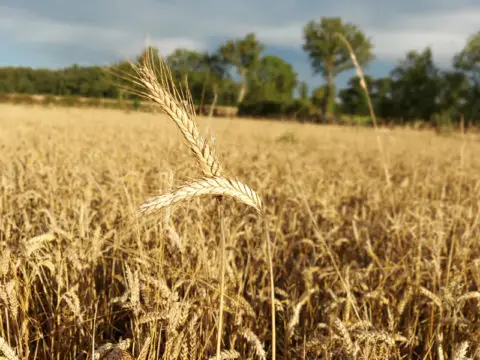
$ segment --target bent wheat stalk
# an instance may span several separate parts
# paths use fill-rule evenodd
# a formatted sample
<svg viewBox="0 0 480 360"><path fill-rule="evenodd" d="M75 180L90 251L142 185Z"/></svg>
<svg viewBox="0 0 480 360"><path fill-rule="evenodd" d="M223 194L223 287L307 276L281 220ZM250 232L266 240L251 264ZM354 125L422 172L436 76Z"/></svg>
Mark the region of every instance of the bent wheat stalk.
<svg viewBox="0 0 480 360"><path fill-rule="evenodd" d="M347 48L350 55L352 61L355 67L356 73L360 80L360 84L365 94L370 114L374 127L376 135L377 143L383 164L385 177L387 185L390 189L391 185L391 179L385 155L378 131L378 127L377 122L370 95L365 79L362 69L358 61L355 53L350 43L346 37L342 34L338 32L334 34L344 43Z"/></svg>
<svg viewBox="0 0 480 360"><path fill-rule="evenodd" d="M272 255L267 223L262 200L251 188L237 180L225 176L213 149L207 141L201 137L197 126L194 120L195 113L190 93L185 88L185 94L178 91L175 87L169 67L160 56L158 74L155 70L151 52L147 52L143 65L130 63L137 74L130 80L142 90L133 90L133 92L157 104L177 125L198 162L205 177L201 179L192 181L172 192L148 199L137 211L137 215L152 214L164 208L202 195L229 196L255 209L264 218L267 243L267 253L271 283L272 335L272 360L275 360L276 354L274 281ZM225 241L222 227L222 238L220 244L221 263L220 278L221 285L216 358L221 360L221 339L223 324L225 256Z"/></svg>

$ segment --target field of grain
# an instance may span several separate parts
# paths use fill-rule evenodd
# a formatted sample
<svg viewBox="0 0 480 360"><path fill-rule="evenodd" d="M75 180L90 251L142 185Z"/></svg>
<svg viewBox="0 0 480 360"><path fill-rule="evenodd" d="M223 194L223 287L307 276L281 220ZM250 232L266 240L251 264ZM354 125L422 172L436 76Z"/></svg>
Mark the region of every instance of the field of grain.
<svg viewBox="0 0 480 360"><path fill-rule="evenodd" d="M215 149L226 173L252 187L263 198L272 245L275 282L277 359L463 359L480 357L480 260L479 256L480 142L472 136L445 136L399 129L380 133L392 186L387 184L374 130L221 118L198 120L201 132L215 138ZM0 105L0 359L130 359L130 354L137 359L208 359L215 356L219 307L219 284L221 223L215 197L196 198L150 216L135 217L135 212L147 197L168 192L174 187L201 175L176 126L165 115L102 110L30 107ZM226 244L225 311L222 338L222 359L271 359L270 283L263 226L255 211L234 199L223 198L223 219Z"/></svg>

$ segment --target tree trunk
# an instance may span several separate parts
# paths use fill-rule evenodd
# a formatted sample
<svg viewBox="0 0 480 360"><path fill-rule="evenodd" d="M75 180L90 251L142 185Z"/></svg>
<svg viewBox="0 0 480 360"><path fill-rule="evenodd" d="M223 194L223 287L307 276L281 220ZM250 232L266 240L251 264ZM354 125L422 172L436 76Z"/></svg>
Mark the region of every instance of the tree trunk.
<svg viewBox="0 0 480 360"><path fill-rule="evenodd" d="M210 106L208 117L212 117L214 113L214 109L216 105L218 98L218 86L216 85L213 86L214 97L211 105Z"/></svg>
<svg viewBox="0 0 480 360"><path fill-rule="evenodd" d="M202 86L201 98L200 101L199 112L202 116L204 113L204 101L206 89L206 82L204 82Z"/></svg>
<svg viewBox="0 0 480 360"><path fill-rule="evenodd" d="M332 71L330 68L326 71L328 71L327 78L327 89L326 94L323 105L323 115L326 120L330 117L328 116L333 116L335 100L335 86Z"/></svg>
<svg viewBox="0 0 480 360"><path fill-rule="evenodd" d="M189 90L188 83L188 74L187 71L184 75L184 79L183 79L185 90L185 91Z"/></svg>
<svg viewBox="0 0 480 360"><path fill-rule="evenodd" d="M240 70L241 78L241 86L237 99L237 105L241 103L244 99L246 94L247 88L246 72L247 72L245 68L243 68Z"/></svg>

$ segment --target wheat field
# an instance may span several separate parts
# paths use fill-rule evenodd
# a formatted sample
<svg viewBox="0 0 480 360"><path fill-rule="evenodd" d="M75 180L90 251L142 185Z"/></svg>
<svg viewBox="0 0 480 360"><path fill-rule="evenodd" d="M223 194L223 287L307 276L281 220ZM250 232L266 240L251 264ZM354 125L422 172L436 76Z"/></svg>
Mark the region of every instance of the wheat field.
<svg viewBox="0 0 480 360"><path fill-rule="evenodd" d="M226 245L223 329L220 333L222 359L272 359L271 303L267 250L263 226L255 209L237 201L222 201L223 217L219 219L217 198L198 197L147 216L135 216L137 209L150 197L170 192L179 184L202 175L176 126L165 115L115 111L0 105L0 359L215 359L218 331L221 253L218 245L223 232ZM199 118L200 132L215 143L216 154L224 169L256 191L262 199L272 247L276 319L276 359L457 359L480 358L480 261L479 257L480 183L480 141L472 135L440 135L404 129L380 132L386 165L380 157L374 129L308 125L283 122L219 118ZM385 164L391 176L390 188L384 177Z"/></svg>

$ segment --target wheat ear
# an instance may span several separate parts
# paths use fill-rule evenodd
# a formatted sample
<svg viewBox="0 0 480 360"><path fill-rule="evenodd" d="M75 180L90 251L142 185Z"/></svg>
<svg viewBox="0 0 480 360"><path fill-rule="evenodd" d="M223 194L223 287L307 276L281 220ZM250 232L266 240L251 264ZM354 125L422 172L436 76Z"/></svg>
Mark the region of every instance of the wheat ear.
<svg viewBox="0 0 480 360"><path fill-rule="evenodd" d="M222 170L213 149L207 141L201 137L197 125L193 120L195 113L191 98L184 101L185 95L177 90L174 83L170 69L161 58L159 62L158 71L155 71L151 56L148 51L146 58L143 64L131 64L137 75L134 82L146 90L140 92L140 95L158 105L176 124L189 145L199 164L205 176L214 176L222 174Z"/></svg>
<svg viewBox="0 0 480 360"><path fill-rule="evenodd" d="M3 357L8 360L18 360L18 358L13 348L10 347L5 340L1 337L0 338L0 354L3 354L2 358Z"/></svg>
<svg viewBox="0 0 480 360"><path fill-rule="evenodd" d="M147 199L145 203L141 205L138 211L141 214L150 214L162 209L180 202L190 200L197 197L206 195L229 196L234 198L252 207L260 213L262 212L263 206L261 198L248 186L239 181L219 176L215 177L205 178L190 182L174 191L163 195L157 196Z"/></svg>

